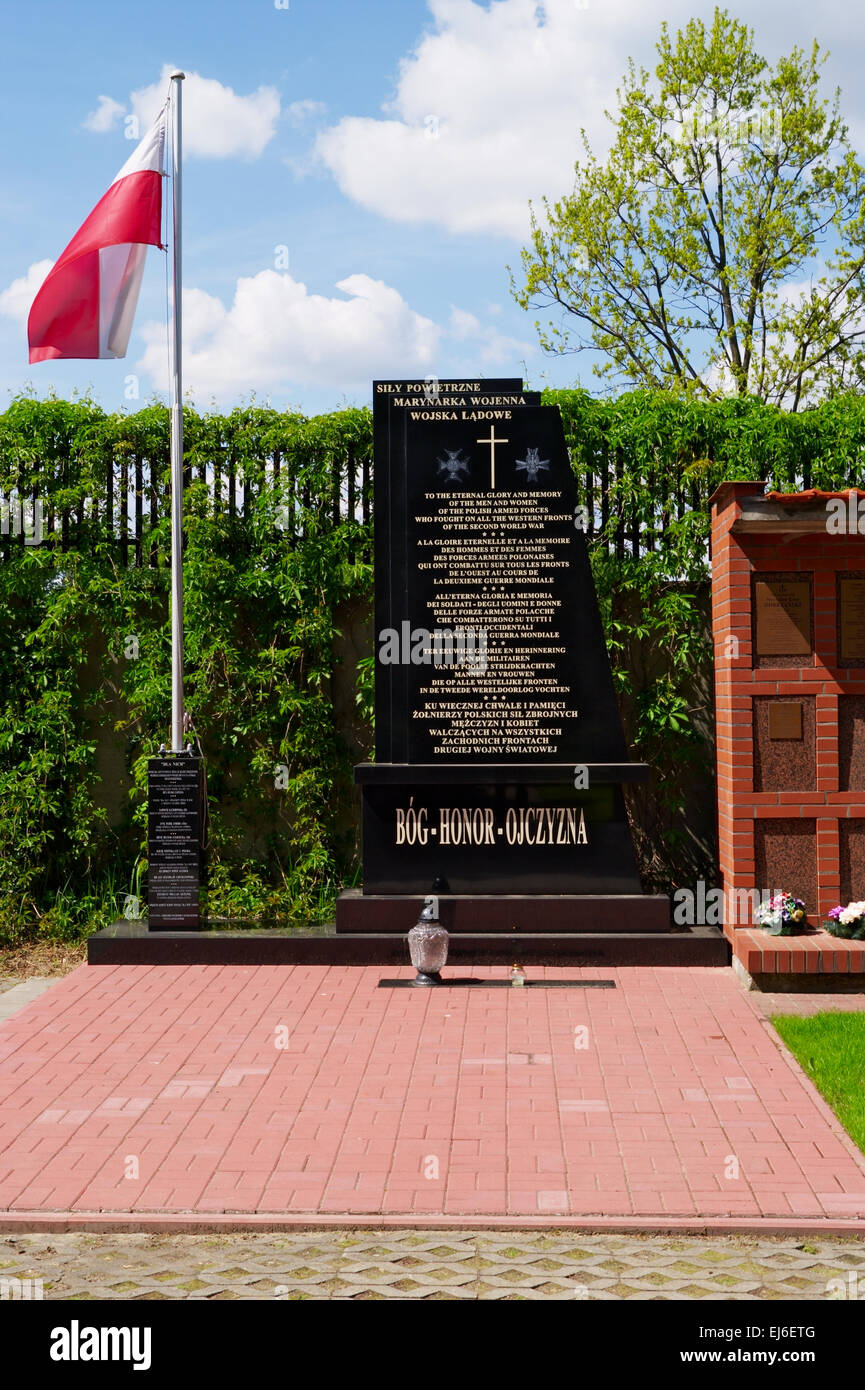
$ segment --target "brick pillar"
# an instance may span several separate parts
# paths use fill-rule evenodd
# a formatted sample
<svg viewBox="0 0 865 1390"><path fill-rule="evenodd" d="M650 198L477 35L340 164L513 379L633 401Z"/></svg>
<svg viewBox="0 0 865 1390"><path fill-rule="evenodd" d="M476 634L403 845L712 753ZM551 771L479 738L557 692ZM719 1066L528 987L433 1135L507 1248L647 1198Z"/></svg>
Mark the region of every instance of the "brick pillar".
<svg viewBox="0 0 865 1390"><path fill-rule="evenodd" d="M743 792L753 790L753 745L750 698L742 686L741 674L751 672L752 638L750 603L750 563L737 536L730 529L740 513L742 497L762 495L765 485L757 482L723 483L712 498L712 614L714 655L719 865L726 903L736 889L750 890L755 882L753 817L739 810Z"/></svg>

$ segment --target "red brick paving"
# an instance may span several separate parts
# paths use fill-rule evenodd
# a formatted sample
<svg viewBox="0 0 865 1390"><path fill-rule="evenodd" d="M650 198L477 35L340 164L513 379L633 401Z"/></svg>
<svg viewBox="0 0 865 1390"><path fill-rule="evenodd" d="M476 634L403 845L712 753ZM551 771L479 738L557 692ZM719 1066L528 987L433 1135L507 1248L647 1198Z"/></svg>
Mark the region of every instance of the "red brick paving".
<svg viewBox="0 0 865 1390"><path fill-rule="evenodd" d="M573 1219L860 1221L865 1231L865 1161L728 969L530 969L530 977L615 979L616 990L384 990L376 985L393 967L117 967L82 967L0 1027L0 1211L12 1213L118 1213L218 1216L223 1214ZM588 1028L588 1049L575 1049L575 1029ZM479 966L475 974L502 977L506 970Z"/></svg>

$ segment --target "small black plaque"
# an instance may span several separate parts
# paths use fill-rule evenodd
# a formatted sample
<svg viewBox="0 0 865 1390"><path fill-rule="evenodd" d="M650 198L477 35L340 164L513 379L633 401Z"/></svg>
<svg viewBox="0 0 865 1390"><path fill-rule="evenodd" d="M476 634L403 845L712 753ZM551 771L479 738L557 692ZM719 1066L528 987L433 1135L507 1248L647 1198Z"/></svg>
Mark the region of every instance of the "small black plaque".
<svg viewBox="0 0 865 1390"><path fill-rule="evenodd" d="M151 758L148 764L148 923L151 930L200 930L201 801L201 762L199 758L182 754L172 757Z"/></svg>

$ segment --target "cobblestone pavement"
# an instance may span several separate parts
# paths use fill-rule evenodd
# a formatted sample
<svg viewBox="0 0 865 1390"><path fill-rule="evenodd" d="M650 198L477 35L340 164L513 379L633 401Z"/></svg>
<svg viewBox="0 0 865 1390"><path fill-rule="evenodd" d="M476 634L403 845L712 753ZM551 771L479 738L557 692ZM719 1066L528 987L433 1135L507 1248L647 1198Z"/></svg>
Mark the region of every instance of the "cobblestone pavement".
<svg viewBox="0 0 865 1390"><path fill-rule="evenodd" d="M83 1234L0 1236L0 1289L21 1293L10 1280L40 1279L45 1300L155 1300L198 1299L373 1300L824 1300L865 1294L865 1240L734 1237L682 1238L584 1235L577 1231L431 1231L386 1229L365 1231L339 1230L216 1236L91 1235Z"/></svg>

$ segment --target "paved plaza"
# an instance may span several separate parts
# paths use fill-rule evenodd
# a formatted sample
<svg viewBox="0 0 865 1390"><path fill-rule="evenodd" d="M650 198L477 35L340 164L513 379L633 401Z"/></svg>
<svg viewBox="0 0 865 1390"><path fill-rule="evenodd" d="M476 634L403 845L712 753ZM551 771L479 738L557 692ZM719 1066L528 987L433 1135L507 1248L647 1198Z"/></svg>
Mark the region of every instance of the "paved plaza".
<svg viewBox="0 0 865 1390"><path fill-rule="evenodd" d="M6 1232L87 1227L194 1230L253 1221L270 1228L353 1218L390 1224L504 1222L701 1230L865 1232L865 1161L776 1036L760 1007L724 969L529 970L530 979L613 980L614 988L396 990L379 988L380 967L82 967L39 994L0 1025L0 1209ZM507 972L487 966L473 973L503 979Z"/></svg>

